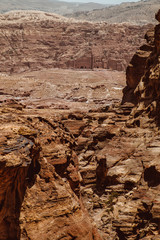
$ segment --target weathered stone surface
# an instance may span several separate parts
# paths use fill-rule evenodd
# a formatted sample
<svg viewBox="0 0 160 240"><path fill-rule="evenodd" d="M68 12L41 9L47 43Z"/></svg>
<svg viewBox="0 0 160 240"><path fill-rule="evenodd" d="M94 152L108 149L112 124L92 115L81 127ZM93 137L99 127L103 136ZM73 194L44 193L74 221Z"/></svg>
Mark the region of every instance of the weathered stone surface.
<svg viewBox="0 0 160 240"><path fill-rule="evenodd" d="M0 232L3 239L56 239L102 240L111 239L129 240L140 239L159 239L160 235L160 166L159 162L160 152L159 121L159 63L160 45L159 36L160 24L155 27L155 47L147 61L145 72L137 86L135 92L138 102L134 108L132 104L105 106L95 108L88 111L74 111L70 109L37 108L29 109L26 103L26 109L20 99L24 93L19 95L18 102L14 99L7 100L7 95L14 94L14 90L7 90L7 80L12 82L13 78L5 76L5 85L1 93L1 135L0 156L1 186ZM147 36L152 42L152 33ZM24 94L31 94L31 89ZM143 50L148 48L148 46L143 46ZM96 84L95 88L101 89ZM98 234L95 224L99 230Z"/></svg>
<svg viewBox="0 0 160 240"><path fill-rule="evenodd" d="M102 68L121 71L124 71L137 47L144 42L142 37L149 28L147 25L143 27L139 26L117 25L110 25L104 22L100 23L83 22L69 19L53 14L33 11L15 11L0 15L0 64L1 62L0 72L11 73L21 72L33 70L39 70L43 68L79 68L83 69Z"/></svg>
<svg viewBox="0 0 160 240"><path fill-rule="evenodd" d="M0 134L0 180L1 184L0 191L0 202L1 206L0 211L0 235L2 240L11 239L19 239L20 235L19 217L22 204L27 186L34 181L34 174L38 173L40 165L38 164L40 148L39 145L34 140L33 135L35 135L35 131L31 128L29 129L30 133L24 134L18 133L23 123L19 121L13 115L12 118L8 109L8 114L3 114L4 109L0 109L1 114L0 123L1 121Z"/></svg>
<svg viewBox="0 0 160 240"><path fill-rule="evenodd" d="M133 128L125 125L126 120L130 118L130 112L133 108L127 105L119 108L113 108L106 112L96 114L92 113L85 115L85 118L93 119L89 123L83 130L78 138L82 136L88 137L88 142L84 141L84 146L82 143L74 148L78 156L80 166L79 168L82 178L82 183L81 192L84 203L98 227L103 239L143 239L144 236L159 237L159 208L160 200L158 196L160 180L160 175L159 170L160 166L158 161L160 152L158 140L157 129L150 125L150 129L145 126ZM103 115L103 120L100 121ZM157 193L156 200L154 199Z"/></svg>
<svg viewBox="0 0 160 240"><path fill-rule="evenodd" d="M132 114L134 117L137 122L139 117L140 119L143 112L147 113L148 116L151 117L155 118L156 123L159 125L159 81L160 77L159 72L159 64L160 44L160 24L157 24L154 31L154 36L155 40L154 42L155 46L150 56L147 60L147 67L145 72L135 90L135 94L138 100L138 105L133 110ZM139 124L141 124L140 121L139 119ZM143 117L142 120L143 122Z"/></svg>
<svg viewBox="0 0 160 240"><path fill-rule="evenodd" d="M74 140L70 133L66 131L62 124L52 119L47 119L42 116L30 116L22 109L18 111L18 106L14 105L6 105L0 108L1 116L1 127L0 150L1 154L0 159L1 185L0 200L1 204L0 217L0 229L1 239L48 239L59 239L63 238L68 239L82 239L91 240L95 239L100 240L101 238L98 233L95 226L92 224L87 212L84 208L82 202L78 197L81 178L78 168L78 160L73 148L74 144Z"/></svg>
<svg viewBox="0 0 160 240"><path fill-rule="evenodd" d="M154 48L154 29L151 29L146 33L145 38L147 40L147 44L144 45L139 48L141 49L137 50L137 51L132 58L130 63L126 69L126 82L127 86L124 88L123 92L123 96L122 103L128 102L137 103L137 101L136 97L134 93L135 88L136 88L145 72L147 65L147 61L152 52Z"/></svg>

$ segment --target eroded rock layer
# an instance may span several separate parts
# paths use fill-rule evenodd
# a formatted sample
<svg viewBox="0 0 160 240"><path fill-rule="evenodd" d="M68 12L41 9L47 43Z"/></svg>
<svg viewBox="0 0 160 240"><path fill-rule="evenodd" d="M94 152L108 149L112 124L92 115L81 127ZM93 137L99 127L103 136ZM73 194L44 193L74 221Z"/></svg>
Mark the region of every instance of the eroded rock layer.
<svg viewBox="0 0 160 240"><path fill-rule="evenodd" d="M5 72L9 73L22 72L30 70L38 70L44 68L82 68L84 69L101 68L124 71L136 49L143 43L143 36L149 27L148 25L143 27L139 26L130 26L126 24L122 25L110 25L104 22L102 23L95 23L72 20L53 14L40 12L28 11L16 11L0 15L0 72Z"/></svg>
<svg viewBox="0 0 160 240"><path fill-rule="evenodd" d="M149 238L158 239L159 235L160 211L159 207L160 203L159 193L160 179L160 167L158 159L160 155L159 138L159 132L151 119L149 124L139 127L126 126L126 121L130 120L130 113L132 110L132 105L117 106L86 113L80 112L55 112L54 108L50 112L43 110L31 110L23 109L16 103L1 107L1 113L2 119L7 118L7 126L12 118L18 126L11 129L17 136L28 142L34 142L32 148L37 145L39 151L35 151L29 158L36 157L38 160L37 164L32 164L28 161L29 168L23 176L20 175L21 164L17 166L19 172L17 183L21 183L22 187L18 191L23 195L17 216L17 227L15 234L21 234L20 239L35 239L39 238L48 239L98 239L151 239ZM0 225L0 232L4 232L2 226L5 226L7 232L15 239L12 227L9 232L6 217L4 223ZM15 207L10 213L9 221L11 225L15 224ZM8 198L12 202L18 200L17 194L14 200L15 192L15 187L12 193L8 192ZM91 219L97 226L99 230L99 235L93 223L91 225ZM12 176L10 180L12 185L16 186ZM14 155L12 161L16 167L16 159ZM6 206L2 200L2 209L6 210ZM18 153L27 154L18 149ZM17 151L13 141L14 151ZM4 181L9 174L5 175ZM20 159L24 159L23 154Z"/></svg>
<svg viewBox="0 0 160 240"><path fill-rule="evenodd" d="M2 181L0 183L0 234L3 239L14 239L33 240L37 239L96 240L105 239L134 240L148 240L152 239L156 240L160 239L160 165L159 161L160 153L159 104L159 82L160 24L155 27L155 46L149 56L142 78L134 85L137 102L135 108L131 103L101 107L87 111L78 111L54 109L24 109L22 103L14 100L1 101L1 143L0 148L1 152L0 167ZM160 18L158 13L155 18Z"/></svg>
<svg viewBox="0 0 160 240"><path fill-rule="evenodd" d="M130 64L127 66L126 71L126 82L127 86L124 88L123 92L123 96L122 103L127 102L137 103L137 99L134 93L134 91L139 83L141 79L144 74L147 67L147 62L149 57L154 49L154 28L149 30L148 30L145 36L147 43L141 46L139 50L137 50L137 51L132 58Z"/></svg>
<svg viewBox="0 0 160 240"><path fill-rule="evenodd" d="M140 126L141 122L140 119L142 118L143 120L143 115L150 118L154 119L158 126L159 126L160 121L159 120L159 95L160 95L159 91L160 85L159 87L160 75L159 61L160 47L160 24L157 24L154 30L154 42L153 49L150 54L148 58L147 58L145 70L143 75L140 79L139 84L135 84L136 88L135 89L134 94L138 102L138 103L132 112L131 119L137 119L134 121L138 121ZM160 11L156 14L156 18L159 22Z"/></svg>
<svg viewBox="0 0 160 240"><path fill-rule="evenodd" d="M95 239L99 240L101 239L95 227L92 223L87 212L84 208L82 202L79 197L79 190L81 178L78 169L78 162L77 157L73 149L74 144L74 140L70 133L64 127L62 123L52 119L47 119L42 116L28 116L18 104L9 104L0 108L1 116L1 144L0 148L1 152L0 166L1 176L1 191L0 200L1 204L0 215L0 231L1 239L58 239Z"/></svg>

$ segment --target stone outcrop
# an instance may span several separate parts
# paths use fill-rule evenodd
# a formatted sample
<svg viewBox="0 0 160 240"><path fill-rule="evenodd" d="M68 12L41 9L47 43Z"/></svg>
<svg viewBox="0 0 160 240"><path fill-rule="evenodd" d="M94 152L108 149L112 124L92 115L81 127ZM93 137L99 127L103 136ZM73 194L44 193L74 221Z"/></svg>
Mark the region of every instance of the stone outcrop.
<svg viewBox="0 0 160 240"><path fill-rule="evenodd" d="M123 93L124 94L123 96L122 103L128 102L137 103L137 101L134 91L136 88L145 72L145 70L147 66L147 61L152 52L154 48L154 29L149 29L151 30L148 30L145 36L147 43L141 46L139 50L137 50L137 51L132 58L130 64L127 66L126 71L126 82L127 86L124 88Z"/></svg>
<svg viewBox="0 0 160 240"><path fill-rule="evenodd" d="M8 117L6 113L2 118L2 108L1 111L1 126L0 149L0 178L1 182L0 193L0 235L2 240L11 239L19 239L20 235L20 230L19 219L21 207L24 197L27 186L34 183L34 174L38 173L40 166L38 161L40 149L38 144L34 140L35 131L31 127L25 135L20 134L21 130L21 124L17 121L13 115L12 121L8 121Z"/></svg>
<svg viewBox="0 0 160 240"><path fill-rule="evenodd" d="M31 116L23 110L22 106L11 101L0 108L1 116L1 157L0 161L1 181L1 192L0 201L1 205L0 214L0 232L2 240L11 239L49 239L82 239L99 240L101 239L95 227L92 223L87 212L84 208L79 196L79 186L81 179L78 169L78 162L77 157L73 149L74 144L74 140L70 133L63 127L63 124L51 119L47 119L42 116Z"/></svg>
<svg viewBox="0 0 160 240"><path fill-rule="evenodd" d="M155 27L154 41L155 46L147 59L145 69L139 83L133 81L133 87L137 101L135 106L131 103L126 103L122 105L103 106L83 111L82 107L78 112L71 109L36 108L36 102L33 109L23 105L24 102L19 99L25 95L21 95L16 99L2 99L11 93L7 87L7 82L13 82L13 78L4 75L5 85L1 91L1 143L0 147L1 151L0 168L2 181L0 183L0 234L2 239L52 239L57 240L61 239L94 240L106 239L131 240L139 239L141 240L160 239L160 168L159 159L160 155L159 120L159 84L160 24ZM152 40L153 33L147 33L147 38ZM29 86L33 88L33 84L28 81ZM160 18L158 13L155 18ZM27 97L30 92L26 92ZM14 95L14 88L12 94Z"/></svg>
<svg viewBox="0 0 160 240"><path fill-rule="evenodd" d="M138 103L134 109L133 110L132 114L137 120L142 114L142 113L146 114L150 117L156 118L155 119L156 123L159 124L159 72L159 61L160 45L159 41L160 29L160 24L157 24L154 30L154 46L152 51L147 60L146 68L143 75L140 80L139 84L137 85L135 90L134 92L135 96L137 99ZM156 15L156 19L159 21L160 12L158 11Z"/></svg>
<svg viewBox="0 0 160 240"><path fill-rule="evenodd" d="M71 119L63 121L65 126L73 133L76 138L77 144L74 149L78 156L79 162L79 168L82 178L82 183L81 192L84 203L94 221L99 229L103 239L159 239L159 231L160 214L159 206L160 202L159 197L159 191L160 177L158 157L160 153L159 146L159 138L155 124L150 122L148 130L146 125L139 127L132 127L128 124L126 127L126 122L130 121L130 114L132 110L132 105L125 105L120 107L116 106L108 109L102 109L97 112L93 112L86 114L83 118L83 127L77 132L77 128L73 128L76 124L78 117L78 113L67 117ZM72 121L72 125L67 124Z"/></svg>
<svg viewBox="0 0 160 240"><path fill-rule="evenodd" d="M86 112L60 111L40 109L25 109L17 102L11 100L7 104L3 103L1 109L1 116L3 123L1 127L3 134L12 120L12 126L8 136L13 136L15 140L20 137L33 143L34 154L30 155L30 158L36 159L37 165L28 160L28 166L33 165L26 170L25 181L25 186L22 200L17 217L17 225L20 236L20 239L34 239L41 238L57 240L61 238L72 239L116 239L159 239L159 227L160 217L159 206L160 202L159 197L160 176L158 159L160 154L159 141L159 135L155 124L153 120L142 126L129 124L131 117L132 105L114 106L97 109L97 111L92 111ZM12 209L10 217L10 222L15 221L14 215L15 209ZM17 152L15 148L15 142L9 139L8 143L12 144L13 151ZM23 148L18 150L18 154L22 153L21 157L27 154ZM15 165L17 159L12 154L12 161ZM99 233L97 232L96 227L92 224L90 218L99 229ZM6 231L9 227L4 220ZM13 201L9 191L9 200ZM29 145L25 145L26 149L30 150ZM3 209L7 207L2 203ZM4 140L2 146L6 146Z"/></svg>
<svg viewBox="0 0 160 240"><path fill-rule="evenodd" d="M121 71L124 71L137 47L143 43L143 36L149 27L147 25L143 27L124 24L125 25L110 25L104 22L102 23L95 23L78 21L53 14L33 11L16 11L0 15L0 72L13 73L35 70L39 70L43 68L79 68L83 69L102 68Z"/></svg>

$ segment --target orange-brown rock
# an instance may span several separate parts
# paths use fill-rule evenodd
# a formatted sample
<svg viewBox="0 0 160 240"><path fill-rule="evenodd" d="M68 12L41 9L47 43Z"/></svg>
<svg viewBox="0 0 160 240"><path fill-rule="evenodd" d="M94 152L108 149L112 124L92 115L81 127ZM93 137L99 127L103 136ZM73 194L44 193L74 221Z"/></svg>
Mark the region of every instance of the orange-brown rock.
<svg viewBox="0 0 160 240"><path fill-rule="evenodd" d="M147 61L154 48L154 29L150 29L152 30L148 30L145 36L146 41L147 39L147 44L144 45L139 48L141 49L137 50L137 51L132 58L130 64L127 66L126 71L126 82L127 86L124 88L123 93L124 94L123 97L122 103L129 102L136 103L137 101L136 96L135 98L134 91L135 89L139 83L142 76L144 75L146 67Z"/></svg>
<svg viewBox="0 0 160 240"><path fill-rule="evenodd" d="M84 203L94 221L98 227L103 239L146 239L158 239L160 235L159 231L160 213L159 203L160 167L158 159L160 154L159 141L159 137L157 133L157 129L153 121L149 121L147 124L139 126L137 121L133 128L129 123L126 127L126 121L130 122L130 113L132 110L132 105L126 105L118 107L118 106L96 112L91 112L83 116L87 123L76 138L78 144L73 147L78 156L79 162L79 170L82 177L81 192ZM67 122L62 120L64 124Z"/></svg>
<svg viewBox="0 0 160 240"><path fill-rule="evenodd" d="M159 197L160 169L158 160L160 155L159 140L159 133L152 118L147 124L145 119L143 120L144 126L137 118L134 125L129 124L133 105L114 106L99 108L88 112L56 109L23 109L23 105L11 100L6 104L2 102L1 113L2 122L6 118L6 126L15 121L19 126L17 131L12 127L11 132L13 131L16 135L31 139L38 147L40 169L29 172L30 179L26 179L26 188L19 215L17 227L21 233L20 239L35 239L40 238L57 240L61 238L72 239L101 239L100 234L103 240L110 239L154 239L159 239L159 218L160 214L159 209L160 202ZM90 218L99 229L99 234L91 222ZM5 76L6 85L10 78ZM90 217L84 208L88 210ZM3 130L3 122L1 125Z"/></svg>
<svg viewBox="0 0 160 240"><path fill-rule="evenodd" d="M0 235L2 240L11 239L53 239L57 240L62 238L69 239L82 239L86 240L101 239L94 225L93 226L87 212L78 198L79 192L79 185L81 177L78 171L78 162L77 157L73 150L74 141L69 132L66 131L62 124L52 119L47 119L41 116L29 116L27 112L25 113L21 107L20 111L18 105L9 103L0 108L1 116L1 140L0 149L1 153L0 160L1 184L0 191L0 201L1 205L0 214Z"/></svg>
<svg viewBox="0 0 160 240"><path fill-rule="evenodd" d="M159 102L160 90L159 84L160 76L159 61L160 47L159 40L160 24L155 27L155 47L148 58L144 74L137 86L135 92L138 102L134 108L132 104L106 106L100 105L91 109L87 108L75 111L71 108L64 109L47 107L40 108L38 101L29 107L29 96L41 98L41 89L35 86L41 85L42 81L32 78L25 83L26 93L23 88L24 77L16 81L13 77L1 75L1 81L6 81L2 86L0 94L1 106L0 110L1 114L1 162L0 166L2 179L1 184L0 207L0 231L2 239L53 239L104 240L108 239L131 240L139 240L160 239L160 168L159 159L160 155L159 120ZM98 89L103 96L105 86L90 85L90 89ZM75 77L73 81L77 81L80 89L84 82ZM59 101L63 96L64 85L59 90ZM19 95L14 96L16 86L20 86ZM52 94L57 86L48 81L49 86L53 85ZM7 88L11 83L16 85L11 89ZM97 101L95 92L91 99ZM148 34L148 38L152 39L152 34ZM47 86L45 90L50 95ZM28 98L25 102L23 97Z"/></svg>
<svg viewBox="0 0 160 240"><path fill-rule="evenodd" d="M137 119L138 119L144 111L150 117L154 117L158 125L159 123L159 81L160 77L159 72L159 64L160 44L160 24L157 24L154 30L154 44L155 46L148 59L147 60L147 66L145 72L135 90L135 94L138 100L138 104L137 105L134 109L132 113L136 120ZM158 11L155 18L159 20L159 16L160 12Z"/></svg>
<svg viewBox="0 0 160 240"><path fill-rule="evenodd" d="M65 18L54 14L32 11L16 11L0 15L0 64L1 62L0 72L13 73L34 70L39 70L43 68L80 68L84 69L101 68L124 71L137 47L144 42L142 37L149 27L148 25L144 26L130 26L126 24L118 25L110 25L104 22L102 23L95 23L78 21Z"/></svg>

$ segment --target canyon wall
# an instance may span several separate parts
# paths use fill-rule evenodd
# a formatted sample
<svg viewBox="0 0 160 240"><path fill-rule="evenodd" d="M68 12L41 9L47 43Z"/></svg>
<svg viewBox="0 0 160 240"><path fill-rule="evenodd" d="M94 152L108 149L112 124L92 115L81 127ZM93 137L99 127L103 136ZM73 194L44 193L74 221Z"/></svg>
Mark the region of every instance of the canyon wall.
<svg viewBox="0 0 160 240"><path fill-rule="evenodd" d="M78 68L83 69L102 68L121 71L124 71L136 49L144 42L143 36L150 27L149 25L143 26L138 26L123 24L120 25L116 24L110 25L104 22L100 23L95 23L72 20L54 14L30 11L16 11L0 15L0 72L13 73L34 70L38 70L44 68Z"/></svg>
<svg viewBox="0 0 160 240"><path fill-rule="evenodd" d="M68 239L100 240L101 238L96 229L82 203L79 192L81 177L78 171L78 162L77 157L73 149L75 143L74 139L68 131L64 128L63 124L56 119L47 119L42 116L30 115L23 110L23 106L13 101L1 105L0 111L1 113L1 143L0 147L1 151L0 166L1 177L0 198L1 207L0 210L0 232L2 240L35 239Z"/></svg>
<svg viewBox="0 0 160 240"><path fill-rule="evenodd" d="M131 74L136 103L115 104L86 111L71 111L73 110L28 108L17 100L10 99L1 102L0 113L1 130L0 147L1 151L0 168L1 173L0 216L0 231L1 239L29 239L33 240L37 239L96 240L105 239L133 240L137 239L146 240L158 240L160 236L160 167L159 159L160 155L159 105L160 73L159 65L160 45L160 23L154 29L154 44L149 45L150 56L145 59L146 64L139 80ZM156 19L160 22L160 11L156 14ZM11 80L9 76L3 77L6 82ZM148 37L153 35L148 33Z"/></svg>

